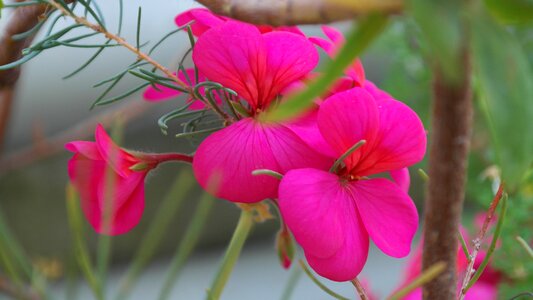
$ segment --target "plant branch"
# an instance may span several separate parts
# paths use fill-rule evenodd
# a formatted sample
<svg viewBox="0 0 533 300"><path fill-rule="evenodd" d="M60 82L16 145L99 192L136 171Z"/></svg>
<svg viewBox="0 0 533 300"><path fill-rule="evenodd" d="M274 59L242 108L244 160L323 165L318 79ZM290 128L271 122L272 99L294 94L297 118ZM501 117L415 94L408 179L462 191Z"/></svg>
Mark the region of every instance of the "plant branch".
<svg viewBox="0 0 533 300"><path fill-rule="evenodd" d="M26 32L35 27L45 13L47 5L37 5L18 7L12 12L10 18L0 34L0 65L4 65L18 60L21 56L21 51L33 40L34 34L22 39L15 40L11 36ZM11 69L0 71L0 152L2 150L13 105L14 93L14 89L17 81L20 75L20 67L16 67Z"/></svg>
<svg viewBox="0 0 533 300"><path fill-rule="evenodd" d="M368 300L369 298L366 293L360 281L356 278L354 278L351 282L354 286L356 289L361 300Z"/></svg>
<svg viewBox="0 0 533 300"><path fill-rule="evenodd" d="M220 299L221 295L235 265L246 240L254 223L252 210L245 210L243 209L238 223L232 238L224 256L221 264L211 287L208 291L207 299L212 300L216 300Z"/></svg>
<svg viewBox="0 0 533 300"><path fill-rule="evenodd" d="M360 15L376 12L387 14L395 14L402 11L404 4L403 0L285 0L267 1L231 0L195 0L219 15L223 15L243 21L258 24L267 24L275 26L285 25L308 24L318 24L350 19Z"/></svg>
<svg viewBox="0 0 533 300"><path fill-rule="evenodd" d="M495 216L496 209L499 203L502 198L504 189L504 183L502 182L499 187L497 192L490 206L481 229L477 237L473 241L473 249L468 258L469 262L463 279L461 291L459 298L459 300L464 299L469 286L469 284L475 271L474 266L475 262L483 241L486 235L489 226L492 220ZM503 218L502 214L499 219ZM495 239L492 243L496 243ZM497 239L496 235L494 238ZM488 259L488 253L487 256Z"/></svg>
<svg viewBox="0 0 533 300"><path fill-rule="evenodd" d="M425 271L438 262L443 262L446 266L445 271L424 286L423 293L424 299L441 300L455 299L456 295L457 284L456 273L456 266L458 242L457 234L461 217L465 191L467 160L470 142L472 117L472 97L470 79L470 63L467 49L462 49L458 63L464 71L457 78L451 79L445 75L443 67L437 64L434 68L432 122L430 137L431 141L429 160L429 178L427 199L425 204L423 268Z"/></svg>
<svg viewBox="0 0 533 300"><path fill-rule="evenodd" d="M102 33L106 38L113 40L124 47L137 55L138 59L143 60L149 63L162 72L169 78L176 82L180 86L184 88L192 94L192 89L168 69L153 59L148 55L143 52L138 48L128 43L125 39L106 30L100 26L96 24L90 22L85 18L76 15L65 9L62 5L58 3L54 0L50 0L48 3L62 13L62 14L71 18L78 24L84 25L84 26L93 30L93 31Z"/></svg>

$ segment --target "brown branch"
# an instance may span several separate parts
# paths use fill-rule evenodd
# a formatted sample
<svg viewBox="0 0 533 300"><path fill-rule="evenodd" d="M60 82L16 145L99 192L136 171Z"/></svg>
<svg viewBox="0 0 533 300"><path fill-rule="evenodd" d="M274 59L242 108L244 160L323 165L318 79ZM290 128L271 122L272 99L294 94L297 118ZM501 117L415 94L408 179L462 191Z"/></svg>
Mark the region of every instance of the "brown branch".
<svg viewBox="0 0 533 300"><path fill-rule="evenodd" d="M441 300L455 299L456 293L456 265L458 241L457 237L461 216L464 198L466 177L467 159L470 143L472 111L472 96L470 82L470 64L466 48L459 62L465 72L456 79L451 79L445 76L441 67L435 66L433 88L434 98L432 112L431 142L429 160L429 176L428 193L425 206L425 219L423 267L424 271L439 262L445 262L446 270L432 281L426 284L423 289L424 299Z"/></svg>
<svg viewBox="0 0 533 300"><path fill-rule="evenodd" d="M492 201L488 211L481 229L477 237L473 241L473 249L468 258L469 262L463 279L461 291L459 298L459 300L463 300L467 291L467 286L475 271L474 266L476 258L481 247L483 241L485 237L489 226L491 222L495 216L496 209L503 195L504 188L504 184L500 183L498 190Z"/></svg>
<svg viewBox="0 0 533 300"><path fill-rule="evenodd" d="M403 8L404 4L402 0L257 0L253 1L247 0L195 0L216 13L247 22L258 24L267 24L276 26L285 25L330 23L329 22L351 19L359 15L375 12L380 12L388 14L395 14L400 12Z"/></svg>
<svg viewBox="0 0 533 300"><path fill-rule="evenodd" d="M71 18L78 24L81 24L93 30L93 31L102 33L106 38L111 39L137 55L138 58L147 62L151 64L156 68L162 72L169 78L176 82L177 84L186 89L192 94L192 89L168 69L134 46L128 43L125 39L107 31L99 25L89 22L87 19L73 14L67 10L62 6L58 3L52 0L48 3L62 13L62 14Z"/></svg>
<svg viewBox="0 0 533 300"><path fill-rule="evenodd" d="M366 293L364 288L361 283L357 278L354 278L351 282L354 286L356 289L361 300L368 300L369 298Z"/></svg>
<svg viewBox="0 0 533 300"><path fill-rule="evenodd" d="M11 36L28 31L36 25L46 10L47 5L35 5L31 6L20 7L14 10L0 35L0 65L4 65L18 60L21 56L21 51L33 40L33 36L28 37L20 40L13 40ZM3 147L4 141L13 104L14 92L15 85L20 75L20 67L16 67L8 70L0 71L0 154Z"/></svg>
<svg viewBox="0 0 533 300"><path fill-rule="evenodd" d="M92 136L96 124L100 123L104 125L111 125L119 116L124 122L124 123L142 115L151 106L143 101L136 101L124 104L115 109L109 110L85 120L59 133L48 139L38 139L34 144L13 153L0 160L0 175L30 165L35 162L58 153L64 150L64 144L73 140L81 139Z"/></svg>

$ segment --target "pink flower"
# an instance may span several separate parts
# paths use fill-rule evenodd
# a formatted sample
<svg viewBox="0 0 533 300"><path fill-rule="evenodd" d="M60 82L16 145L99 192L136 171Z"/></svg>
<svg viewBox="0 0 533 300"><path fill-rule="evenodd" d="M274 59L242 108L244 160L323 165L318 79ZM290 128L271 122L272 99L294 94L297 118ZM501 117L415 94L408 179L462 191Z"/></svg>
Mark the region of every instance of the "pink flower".
<svg viewBox="0 0 533 300"><path fill-rule="evenodd" d="M316 168L293 169L285 174L279 187L279 205L282 216L298 243L302 246L309 264L320 275L335 281L346 281L355 278L361 271L367 259L370 238L385 254L395 257L404 257L409 253L412 240L418 226L418 214L415 206L405 190L405 182L402 182L403 188L387 179L366 177L384 172L402 169L420 161L425 154L426 138L422 123L414 111L401 102L391 99L384 101L376 99L362 88L355 88L329 97L318 109L317 126L324 139L339 157L362 139L367 142L346 158L343 166L332 173ZM406 171L402 171L396 176L405 181Z"/></svg>
<svg viewBox="0 0 533 300"><path fill-rule="evenodd" d="M223 25L210 29L200 36L193 51L193 59L200 72L210 80L217 82L237 92L242 99L248 104L251 117L245 118L207 137L198 147L193 165L194 172L199 184L206 188L211 177L220 176L222 182L215 196L236 202L255 202L276 197L279 181L268 176L252 176L252 171L259 169L268 169L283 173L293 168L312 167L324 168L333 161L315 152L286 124L261 123L257 118L277 97L286 86L308 74L318 62L318 55L312 44L302 36L293 33L281 31L262 33L257 27L240 22L226 21Z"/></svg>
<svg viewBox="0 0 533 300"><path fill-rule="evenodd" d="M219 16L204 8L196 8L184 12L175 17L175 21L176 25L181 26L191 23L191 28L193 35L199 37L209 29L223 25L225 22L230 21L235 22L236 20L223 16ZM286 31L301 35L305 35L297 27L291 26L274 27L266 25L257 26L261 33L265 33L275 31Z"/></svg>
<svg viewBox="0 0 533 300"><path fill-rule="evenodd" d="M322 26L322 30L329 40L324 39L319 37L312 37L308 39L315 44L323 49L330 57L334 57L345 42L344 36L339 31L332 27L328 26ZM360 59L356 59L346 70L347 79L351 79L353 86L351 87L363 87L365 80L365 72L362 64ZM340 79L346 81L346 78L342 78Z"/></svg>
<svg viewBox="0 0 533 300"><path fill-rule="evenodd" d="M172 98L176 97L182 94L181 91L157 84L156 83L156 88L150 86L144 91L143 96L145 100L152 102L158 102L168 100ZM198 82L196 82L195 72L194 68L190 68L185 70L187 74L187 77L183 72L179 72L178 77L181 81L187 83L190 87L194 87L197 83L205 81L205 76L199 74L198 78ZM190 96L187 100L188 103L193 103L187 108L190 110L200 110L205 108L205 104L198 100L196 100ZM215 94L214 97L215 100L219 105L222 101L219 96ZM205 88L203 87L199 89L200 94L205 94Z"/></svg>
<svg viewBox="0 0 533 300"><path fill-rule="evenodd" d="M98 124L95 134L96 142L80 141L70 142L65 145L66 149L74 153L73 157L68 161L68 174L70 179L80 196L82 209L87 219L96 232L111 235L116 235L128 232L140 221L144 208L144 180L147 173L161 162L168 160L182 160L191 162L192 158L178 154L165 154L157 155L141 154L135 156L125 151L116 145L107 134L102 126ZM139 171L132 170L133 165L137 167ZM112 202L106 204L107 199Z"/></svg>

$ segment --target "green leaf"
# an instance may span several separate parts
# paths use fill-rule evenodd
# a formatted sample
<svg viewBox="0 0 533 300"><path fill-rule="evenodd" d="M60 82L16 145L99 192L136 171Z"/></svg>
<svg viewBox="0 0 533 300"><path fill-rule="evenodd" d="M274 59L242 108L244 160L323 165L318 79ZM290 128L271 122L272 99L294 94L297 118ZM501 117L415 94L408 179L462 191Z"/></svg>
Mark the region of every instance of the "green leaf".
<svg viewBox="0 0 533 300"><path fill-rule="evenodd" d="M319 76L309 84L308 88L301 92L289 98L277 107L263 115L264 121L274 121L278 122L295 117L303 111L311 106L316 98L324 94L327 90L343 73L347 66L355 60L383 30L387 23L387 19L384 15L375 14L365 17L360 21L356 30L353 29L339 53L325 68L324 73Z"/></svg>
<svg viewBox="0 0 533 300"><path fill-rule="evenodd" d="M486 120L492 136L492 143L496 152L498 163L502 170L503 178L507 183L509 188L513 189L521 180L533 158L533 139L525 137L525 133L533 126L533 87L531 80L533 75L526 56L517 39L504 28L495 23L490 17L483 15L472 19L473 53L474 71L476 75L480 104L486 116Z"/></svg>
<svg viewBox="0 0 533 300"><path fill-rule="evenodd" d="M533 19L533 1L529 0L485 0L485 3L491 14L497 18L501 21L507 23L517 24L531 22Z"/></svg>
<svg viewBox="0 0 533 300"><path fill-rule="evenodd" d="M431 1L425 0L411 0L409 4L409 9L421 32L425 40L423 44L426 48L433 60L432 63L437 63L442 69L448 80L459 81L462 73L462 67L460 64L460 43L462 34L460 13L462 9L461 5L463 1L457 0L440 1L436 0Z"/></svg>

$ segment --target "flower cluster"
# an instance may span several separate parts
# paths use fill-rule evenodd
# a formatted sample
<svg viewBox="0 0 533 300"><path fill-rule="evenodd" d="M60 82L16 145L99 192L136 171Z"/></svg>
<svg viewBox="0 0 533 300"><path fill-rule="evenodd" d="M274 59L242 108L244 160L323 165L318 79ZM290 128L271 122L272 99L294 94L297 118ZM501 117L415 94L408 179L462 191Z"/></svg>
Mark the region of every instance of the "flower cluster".
<svg viewBox="0 0 533 300"><path fill-rule="evenodd" d="M417 210L407 192L409 185L408 167L422 160L426 150L426 134L422 123L414 111L367 80L361 62L357 60L345 70L345 74L323 97L315 100L315 105L298 118L287 122L270 122L261 117L265 112L285 99L287 95L303 88L317 75L313 71L319 62L318 46L333 57L343 42L343 36L333 28L323 27L328 40L316 37L307 38L297 27L282 27L256 26L215 15L204 9L192 9L175 18L178 25L189 24L197 40L192 51L192 57L198 74L192 69L179 72L177 77L190 79L191 87L207 79L235 92L245 111L236 118L224 121L225 127L209 135L197 148L192 165L195 176L200 185L220 198L239 203L254 203L270 198L277 204L284 222L304 252L308 262L318 274L335 281L352 280L360 273L367 259L370 239L386 254L397 258L408 255L418 224ZM99 127L95 143L73 142L66 147L76 153L69 163L69 174L80 194L86 216L96 231L113 234L125 233L136 224L144 207L143 181L147 172L161 162L151 155L151 160L141 155L135 156L118 148L115 159L109 156L110 149L116 148ZM101 230L104 172L108 164L116 174L111 230ZM155 85L144 92L147 100L158 101L177 96L180 91ZM212 105L192 96L190 109L210 109ZM282 180L263 174L251 174L257 170L266 170L282 174ZM208 187L214 176L221 179L215 192Z"/></svg>

